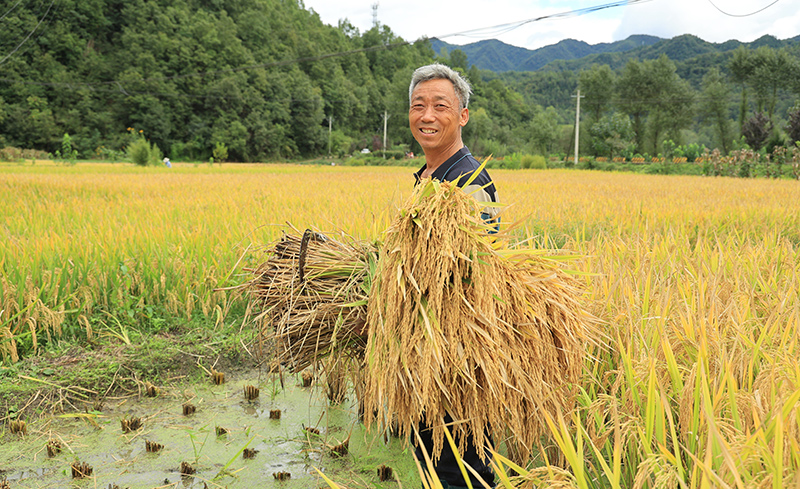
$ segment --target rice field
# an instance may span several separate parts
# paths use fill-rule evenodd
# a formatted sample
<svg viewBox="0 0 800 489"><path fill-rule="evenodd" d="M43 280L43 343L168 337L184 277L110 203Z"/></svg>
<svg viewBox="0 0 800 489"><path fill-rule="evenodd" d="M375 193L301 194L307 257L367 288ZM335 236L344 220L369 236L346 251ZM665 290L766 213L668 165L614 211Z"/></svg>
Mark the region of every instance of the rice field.
<svg viewBox="0 0 800 489"><path fill-rule="evenodd" d="M493 171L501 200L508 205L504 222L522 221L518 233L547 248L566 248L585 256L571 265L584 271L586 307L602 319L607 344L588 355L579 389L579 409L548 421L552 436L543 440L537 465L516 470L522 477L505 483L531 487L623 488L800 487L800 368L799 359L800 293L800 184L796 181L618 174L571 171ZM172 169L100 164L59 167L0 165L0 351L5 362L30 354L55 335L91 335L114 319L145 324L160 313L189 318L200 315L219 321L241 321L245 306L241 296L217 289L239 284L241 267L256 264L260 256L253 250L278 236L284 223L327 231L340 230L359 239L377 239L412 186L411 169L274 165L174 165Z"/></svg>

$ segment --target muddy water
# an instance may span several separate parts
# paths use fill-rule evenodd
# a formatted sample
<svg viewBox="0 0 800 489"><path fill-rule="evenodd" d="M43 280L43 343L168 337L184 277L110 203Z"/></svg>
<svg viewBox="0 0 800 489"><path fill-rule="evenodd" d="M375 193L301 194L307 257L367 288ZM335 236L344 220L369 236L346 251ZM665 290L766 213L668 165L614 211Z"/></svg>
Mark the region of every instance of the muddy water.
<svg viewBox="0 0 800 489"><path fill-rule="evenodd" d="M156 398L140 397L107 401L97 414L59 415L28 421L26 437L4 432L0 436L0 481L5 476L11 488L107 488L111 486L138 488L170 487L185 488L221 487L240 488L279 487L285 489L327 487L316 472L317 468L338 483L348 487L398 487L398 482L378 482L376 468L383 464L392 467L402 487L419 487L412 457L399 440L365 432L358 422L354 402L331 407L320 389L300 387L299 377L285 376L283 389L278 380L256 374L255 378L229 381L221 385L197 385L173 390L160 389ZM73 480L71 465L77 461L92 466L92 477ZM144 425L136 431L122 433L121 420L140 417ZM249 384L259 388L259 397L253 401L244 400L244 388ZM45 447L50 440L58 440L62 451L50 458ZM343 457L330 450L349 437L349 452ZM182 476L179 469L184 461L197 471L192 476ZM146 452L146 440L163 445L163 449L156 453ZM183 416L183 405L187 401L197 406L194 414ZM245 459L242 452L245 448L258 450L254 458ZM283 472L291 474L287 480L276 480L275 475ZM270 419L270 411L281 410L280 419ZM319 435L306 431L304 427L317 428ZM218 427L228 431L218 436Z"/></svg>

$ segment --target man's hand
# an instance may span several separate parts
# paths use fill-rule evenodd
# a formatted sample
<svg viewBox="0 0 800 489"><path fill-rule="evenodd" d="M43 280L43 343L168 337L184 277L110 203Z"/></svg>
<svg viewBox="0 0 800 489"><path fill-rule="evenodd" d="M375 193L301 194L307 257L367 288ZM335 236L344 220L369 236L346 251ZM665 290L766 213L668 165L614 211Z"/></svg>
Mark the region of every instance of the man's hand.
<svg viewBox="0 0 800 489"><path fill-rule="evenodd" d="M362 338L368 338L368 329L365 318L358 318L353 328L353 332L358 336Z"/></svg>

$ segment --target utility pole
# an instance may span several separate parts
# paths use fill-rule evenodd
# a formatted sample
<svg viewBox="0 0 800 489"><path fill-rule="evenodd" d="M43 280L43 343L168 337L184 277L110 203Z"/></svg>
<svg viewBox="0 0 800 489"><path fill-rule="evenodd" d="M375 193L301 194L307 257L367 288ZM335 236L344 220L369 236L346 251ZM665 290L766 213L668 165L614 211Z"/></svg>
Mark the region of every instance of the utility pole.
<svg viewBox="0 0 800 489"><path fill-rule="evenodd" d="M384 122L383 129L383 146L382 144L383 156L385 160L385 153L387 134L387 123L388 119L390 116L386 110L384 112L383 118Z"/></svg>
<svg viewBox="0 0 800 489"><path fill-rule="evenodd" d="M576 168L578 164L579 154L579 131L580 109L580 99L586 96L581 96L579 88L576 96L571 96L577 99L576 115L575 130L575 140L574 161L574 165Z"/></svg>
<svg viewBox="0 0 800 489"><path fill-rule="evenodd" d="M328 155L330 158L331 154L331 148L332 128L332 123L333 117L332 115L327 117L329 128L328 149Z"/></svg>

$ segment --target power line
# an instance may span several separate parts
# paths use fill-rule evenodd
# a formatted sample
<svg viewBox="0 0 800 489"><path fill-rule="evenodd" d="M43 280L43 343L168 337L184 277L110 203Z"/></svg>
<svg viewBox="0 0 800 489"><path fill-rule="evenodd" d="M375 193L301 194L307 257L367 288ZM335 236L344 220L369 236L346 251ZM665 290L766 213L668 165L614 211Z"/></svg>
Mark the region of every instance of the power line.
<svg viewBox="0 0 800 489"><path fill-rule="evenodd" d="M711 0L708 0L710 4L720 12L724 14L731 17L746 17L754 15L763 11L771 7L776 4L780 0L775 0L768 5L760 9L750 13L744 14L732 14L721 9Z"/></svg>
<svg viewBox="0 0 800 489"><path fill-rule="evenodd" d="M46 18L56 0L52 0L45 13L37 24L34 28L25 38L18 46L2 59L0 59L0 66L23 45L39 27Z"/></svg>
<svg viewBox="0 0 800 489"><path fill-rule="evenodd" d="M527 24L543 20L552 19L559 19L579 16L611 8L641 3L645 3L653 0L620 0L615 2L589 7L550 14L524 20L487 27L463 31L458 32L442 36L433 36L439 39L450 37L458 36L479 38L494 37L504 34Z"/></svg>
<svg viewBox="0 0 800 489"><path fill-rule="evenodd" d="M0 15L0 20L1 20L11 13L15 8L21 4L24 0L19 0L16 4L11 7L10 8L6 13L1 16Z"/></svg>
<svg viewBox="0 0 800 489"><path fill-rule="evenodd" d="M31 40L34 41L37 41L44 35L46 31L45 27L56 19L58 15L60 9L64 8L64 2L57 3L47 19L45 24L39 29L35 39ZM31 41L25 43L25 48L21 51L23 52L27 51L31 45Z"/></svg>

